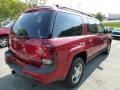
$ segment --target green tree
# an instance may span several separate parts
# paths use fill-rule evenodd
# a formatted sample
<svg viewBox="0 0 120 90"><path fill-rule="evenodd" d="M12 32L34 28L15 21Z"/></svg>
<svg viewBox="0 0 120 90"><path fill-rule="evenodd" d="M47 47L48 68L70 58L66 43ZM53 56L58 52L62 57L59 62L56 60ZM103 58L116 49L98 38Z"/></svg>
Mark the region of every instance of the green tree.
<svg viewBox="0 0 120 90"><path fill-rule="evenodd" d="M48 1L46 0L25 0L27 5L30 7L37 6L37 5L41 6L46 5L44 4Z"/></svg>
<svg viewBox="0 0 120 90"><path fill-rule="evenodd" d="M100 12L96 14L95 17L97 19L101 21L104 19L105 19L105 15L102 15Z"/></svg>
<svg viewBox="0 0 120 90"><path fill-rule="evenodd" d="M0 0L0 18L6 18L11 17L15 17L22 13L28 6L24 3L19 1L20 0Z"/></svg>

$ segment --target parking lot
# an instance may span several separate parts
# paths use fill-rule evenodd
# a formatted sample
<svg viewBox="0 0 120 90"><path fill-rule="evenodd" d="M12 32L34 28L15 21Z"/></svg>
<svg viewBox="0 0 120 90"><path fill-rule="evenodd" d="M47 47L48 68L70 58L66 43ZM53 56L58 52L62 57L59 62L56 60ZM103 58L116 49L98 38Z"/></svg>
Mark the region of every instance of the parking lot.
<svg viewBox="0 0 120 90"><path fill-rule="evenodd" d="M120 90L120 40L113 40L112 45L112 47L109 55L108 56L103 54L101 54L95 58L86 65L85 69L80 85L76 88L70 90ZM32 79L20 77L18 76L14 77L10 72L10 70L6 64L5 65L4 58L4 53L7 48L1 48L0 51L0 85L0 90L69 90L71 89L67 89L62 83L63 82L56 82L49 84L45 85L39 84L41 83L36 82Z"/></svg>

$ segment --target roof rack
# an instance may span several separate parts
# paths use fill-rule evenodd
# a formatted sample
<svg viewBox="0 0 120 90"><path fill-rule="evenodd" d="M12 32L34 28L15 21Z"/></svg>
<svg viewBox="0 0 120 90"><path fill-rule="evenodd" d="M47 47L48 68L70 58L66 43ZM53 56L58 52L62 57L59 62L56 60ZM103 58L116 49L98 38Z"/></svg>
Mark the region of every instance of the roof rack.
<svg viewBox="0 0 120 90"><path fill-rule="evenodd" d="M56 6L57 8L67 10L77 13L83 14L89 16L89 17L93 17L93 16L88 14L81 11L76 10L68 7L57 5Z"/></svg>

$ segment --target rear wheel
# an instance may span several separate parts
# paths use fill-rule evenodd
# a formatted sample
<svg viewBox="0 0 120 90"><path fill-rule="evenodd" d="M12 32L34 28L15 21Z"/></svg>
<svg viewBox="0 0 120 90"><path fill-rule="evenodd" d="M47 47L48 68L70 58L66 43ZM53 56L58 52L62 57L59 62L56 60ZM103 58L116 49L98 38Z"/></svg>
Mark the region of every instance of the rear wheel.
<svg viewBox="0 0 120 90"><path fill-rule="evenodd" d="M7 45L7 37L0 37L0 47L6 47Z"/></svg>
<svg viewBox="0 0 120 90"><path fill-rule="evenodd" d="M75 59L72 64L69 71L67 78L65 79L65 83L66 83L68 87L72 87L72 88L78 85L82 76L83 73L84 63L82 58L79 57Z"/></svg>

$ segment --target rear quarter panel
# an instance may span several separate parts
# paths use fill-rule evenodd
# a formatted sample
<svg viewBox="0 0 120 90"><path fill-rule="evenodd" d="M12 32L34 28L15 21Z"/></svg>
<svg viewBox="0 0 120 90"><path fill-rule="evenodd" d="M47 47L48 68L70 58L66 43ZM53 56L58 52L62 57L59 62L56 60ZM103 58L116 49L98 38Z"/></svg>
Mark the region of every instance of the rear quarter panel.
<svg viewBox="0 0 120 90"><path fill-rule="evenodd" d="M64 77L65 75L66 76L68 72L72 61L75 55L76 55L81 52L86 51L87 53L87 49L90 47L87 46L87 42L86 41L87 37L83 36L77 36L73 37L59 38L48 39L48 41L54 48L55 46L56 56L56 61L57 69L59 70L57 70L60 76L63 76L63 78L66 78Z"/></svg>

